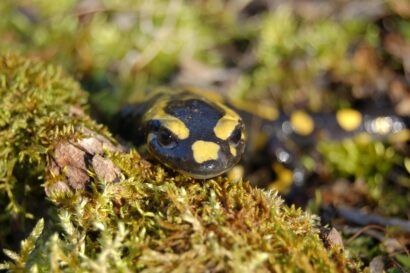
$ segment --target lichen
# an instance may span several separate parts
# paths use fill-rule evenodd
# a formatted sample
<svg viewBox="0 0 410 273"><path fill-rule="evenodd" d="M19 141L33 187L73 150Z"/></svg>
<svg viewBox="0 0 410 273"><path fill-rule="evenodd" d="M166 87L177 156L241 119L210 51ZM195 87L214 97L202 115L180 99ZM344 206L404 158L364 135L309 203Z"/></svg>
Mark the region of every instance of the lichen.
<svg viewBox="0 0 410 273"><path fill-rule="evenodd" d="M354 265L339 248L327 249L319 237L318 222L316 217L293 207L287 207L275 193L253 188L246 182L234 182L222 177L208 180L196 180L186 176L177 174L142 159L136 151L125 152L113 149L95 150L88 148L87 153L109 160L119 169L118 178L106 181L97 173L94 165L80 165L86 167L89 179L85 188L78 190L70 186L66 167L74 162L66 160L60 174L56 176L54 159L58 157L57 148L62 143L71 143L79 149L84 149L78 145L84 138L110 139L109 133L90 119L83 111L86 106L86 96L76 83L60 69L40 62L13 55L7 55L0 58L1 83L1 131L2 168L8 176L2 176L2 194L10 193L6 213L2 217L1 229L5 237L13 231L4 228L15 215L27 216L30 212L34 222L38 222L29 238L23 242L19 255L15 246L9 245L4 253L11 259L4 262L1 267L16 272L208 272L346 272ZM69 186L54 188L49 197L50 203L45 203L47 189L52 183L54 178ZM39 215L45 218L45 228L40 237L43 223ZM55 209L52 214L46 212L50 207ZM31 201L23 203L18 202L23 198ZM24 192L16 191L21 188L30 189Z"/></svg>

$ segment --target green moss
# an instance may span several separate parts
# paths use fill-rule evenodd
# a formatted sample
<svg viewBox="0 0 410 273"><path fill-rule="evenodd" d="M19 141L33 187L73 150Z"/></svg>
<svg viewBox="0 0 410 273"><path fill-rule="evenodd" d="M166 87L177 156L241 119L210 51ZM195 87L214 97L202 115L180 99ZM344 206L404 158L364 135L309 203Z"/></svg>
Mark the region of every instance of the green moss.
<svg viewBox="0 0 410 273"><path fill-rule="evenodd" d="M339 95L323 83L329 79L344 82L349 86L356 84L350 80L359 77L368 78L365 72L361 71L352 60L352 48L363 44L376 48L380 43L378 29L370 20L319 15L316 19L302 17L294 10L292 5L281 5L277 9L261 8L255 15L247 14L247 5L239 2L223 3L216 1L113 1L107 0L101 5L86 7L71 0L61 0L61 6L47 5L47 1L18 1L0 4L5 16L0 19L0 33L6 38L0 47L4 50L13 50L29 53L62 65L89 86L98 86L95 91L106 93L91 96L95 102L108 112L106 101L119 103L127 100L129 95L143 88L160 84L168 84L175 75L184 70L186 65L198 62L203 66L196 67L204 77L194 77L192 85L209 86L222 79L224 89L229 89L230 96L257 99L268 98L287 109L291 108L296 103L307 102L311 110L335 109ZM208 76L208 69L224 69L236 65L239 79L221 76Z"/></svg>
<svg viewBox="0 0 410 273"><path fill-rule="evenodd" d="M26 269L29 262L30 256L33 252L35 248L36 243L44 229L44 220L40 219L34 228L29 237L21 242L20 250L19 254L11 250L5 249L3 250L6 255L13 261L8 263L0 264L0 269L8 269L14 272L22 272Z"/></svg>
<svg viewBox="0 0 410 273"><path fill-rule="evenodd" d="M339 21L335 18L319 18L309 21L298 16L290 6L282 5L275 12L266 14L263 18L255 43L256 64L254 69L249 73L242 75L236 87L243 96L251 99L269 97L286 109L297 103L308 103L309 108L316 111L322 111L326 107L333 106L337 98L332 95L339 96L332 90L327 90L327 86L318 84L322 81L326 81L326 77L343 81L348 78L354 73L361 73L352 61L349 56L352 45L359 42L368 43L373 43L378 31L367 22L355 19Z"/></svg>
<svg viewBox="0 0 410 273"><path fill-rule="evenodd" d="M220 26L208 26L204 21L200 5L194 6L181 1L105 1L99 5L87 7L71 0L63 0L57 5L48 5L47 1L37 0L30 2L25 1L1 2L0 7L4 16L0 19L0 32L5 38L0 48L7 52L11 50L30 54L63 66L79 79L90 85L98 86L98 92L107 92L110 96L107 100L123 101L137 89L169 81L169 76L175 73L183 59L199 58L210 63L221 64L220 54L211 50L219 40L230 39L218 31ZM115 94L112 94L112 85L116 85Z"/></svg>
<svg viewBox="0 0 410 273"><path fill-rule="evenodd" d="M46 209L43 191L41 186L46 165L45 156L50 152L50 148L59 140L69 138L76 138L75 126L85 125L97 131L101 128L87 118L74 115L74 109L85 109L87 100L87 94L81 90L78 84L70 78L59 68L13 55L0 56L0 181L0 192L2 208L0 218L0 244L3 248L10 233L17 234L24 231L26 225L30 226L30 219L42 214Z"/></svg>
<svg viewBox="0 0 410 273"><path fill-rule="evenodd" d="M106 151L104 155L118 166L122 174L119 183L109 183L99 180L90 166L89 190L54 193L50 197L57 210L58 217L54 219L61 227L61 232L49 235L52 230L46 227L38 241L44 222L39 222L29 238L22 244L20 254L8 250L4 252L11 260L1 265L14 271L53 272L177 272L278 272L344 272L351 266L350 261L336 250L326 249L319 237L317 218L293 207L288 208L276 194L253 188L247 183L241 182L235 183L221 177L209 180L195 180L187 176L171 174L159 166L145 162L134 150L127 153ZM10 189L8 214L3 218L10 219L10 214L24 211L17 197L23 193L13 191L22 185L38 192L42 191L43 176L52 179L50 172L53 147L64 139L73 141L82 137L78 126L86 127L109 137L109 134L84 115L73 114L72 106L76 106L77 112L85 107L85 95L74 81L68 77L58 68L15 56L4 56L0 58L1 83L1 123L0 138L3 167L9 175L1 178L3 189ZM24 197L34 202L35 196L28 190ZM36 210L46 210L46 206L37 206ZM38 220L37 213L33 212L33 220Z"/></svg>
<svg viewBox="0 0 410 273"><path fill-rule="evenodd" d="M409 187L408 180L408 172L397 171L404 166L405 157L397 152L390 143L389 145L380 141L375 141L369 142L368 137L362 138L360 136L355 139L348 139L338 143L332 142L323 142L319 144L318 148L323 156L328 172L335 177L341 177L350 178L354 180L363 180L365 187L366 195L371 203L376 204L380 213L386 215L405 215L410 203L410 195L406 193ZM398 194L398 192L403 192L403 194Z"/></svg>

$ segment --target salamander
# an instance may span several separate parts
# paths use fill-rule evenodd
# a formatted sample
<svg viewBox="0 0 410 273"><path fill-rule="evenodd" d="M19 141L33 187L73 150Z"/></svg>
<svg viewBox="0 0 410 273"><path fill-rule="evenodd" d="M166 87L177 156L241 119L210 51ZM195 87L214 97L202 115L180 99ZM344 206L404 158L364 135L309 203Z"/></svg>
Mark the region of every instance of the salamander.
<svg viewBox="0 0 410 273"><path fill-rule="evenodd" d="M333 112L325 112L313 113L302 110L297 110L290 113L279 112L275 115L267 115L270 110L263 114L248 111L256 106L245 105L242 101L239 106L236 102L231 104L236 106L248 129L247 154L244 158L245 173L253 172L257 173L261 170L265 170L264 174L257 176L257 179L251 179L259 187L272 187L284 193L288 192L293 186L298 187L302 186L310 174L305 168L301 161L303 155L315 153L316 145L324 141L337 141L358 136L368 140L385 140L403 142L410 140L409 119L390 113L381 113L384 111L364 110L360 111L352 108L346 108Z"/></svg>
<svg viewBox="0 0 410 273"><path fill-rule="evenodd" d="M289 114L282 113L271 107L226 99L217 94L194 88L161 88L147 93L139 100L122 108L116 119L116 130L123 139L132 143L145 155L154 159L171 169L196 178L205 179L215 177L232 169L240 160L244 152L248 154L243 158L246 165L253 165L255 152L263 150L264 154L262 161L268 161L273 170L278 171L279 163L293 169L286 179L298 182L304 179L303 167L299 164L292 151L313 145L319 139L337 139L353 136L363 132L375 137L383 137L408 132L406 122L403 118L393 115L377 115L365 114L353 109L341 109L334 114L328 113L309 113L300 110Z"/></svg>
<svg viewBox="0 0 410 273"><path fill-rule="evenodd" d="M119 114L118 123L118 132L122 138L131 142L145 154L157 160L169 168L196 178L205 179L219 175L227 171L238 163L244 151L246 138L244 124L240 116L232 109L221 103L185 90L166 89L153 91L146 99L124 107Z"/></svg>

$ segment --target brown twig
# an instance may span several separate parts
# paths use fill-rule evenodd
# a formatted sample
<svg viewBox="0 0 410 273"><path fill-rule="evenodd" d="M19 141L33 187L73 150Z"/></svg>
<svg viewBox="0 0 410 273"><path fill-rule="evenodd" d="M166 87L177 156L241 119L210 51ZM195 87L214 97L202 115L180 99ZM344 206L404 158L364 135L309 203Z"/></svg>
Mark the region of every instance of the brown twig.
<svg viewBox="0 0 410 273"><path fill-rule="evenodd" d="M386 230L385 228L377 225L368 225L364 227L355 232L353 236L349 238L346 242L346 244L350 244L352 241L363 233L370 229L377 229L382 231L385 232Z"/></svg>
<svg viewBox="0 0 410 273"><path fill-rule="evenodd" d="M410 233L410 221L402 220L403 219L384 217L379 215L373 214L367 214L351 208L336 208L337 212L339 216L352 223L358 225L363 226L376 225L384 227L396 227L406 232Z"/></svg>

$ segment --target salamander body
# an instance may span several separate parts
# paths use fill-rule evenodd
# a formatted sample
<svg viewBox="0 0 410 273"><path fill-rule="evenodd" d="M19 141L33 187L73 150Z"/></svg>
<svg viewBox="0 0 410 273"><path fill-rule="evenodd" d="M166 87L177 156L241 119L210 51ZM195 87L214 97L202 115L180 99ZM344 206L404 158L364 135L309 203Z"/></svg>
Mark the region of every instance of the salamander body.
<svg viewBox="0 0 410 273"><path fill-rule="evenodd" d="M206 179L225 173L239 162L246 150L245 164L251 165L256 162L254 155L262 150L264 155L263 161L271 165L274 170L277 162L294 169L291 180L296 182L304 179L303 169L294 154L294 150L311 146L323 139L339 139L365 133L374 138L382 138L403 133L409 134L406 122L402 117L391 115L366 114L353 109L342 109L334 113L308 113L304 111L298 111L288 114L283 113L272 107L228 100L214 93L196 89L169 88L154 90L138 102L123 107L117 118L117 131L123 139L133 143L142 152L174 170L197 178Z"/></svg>

